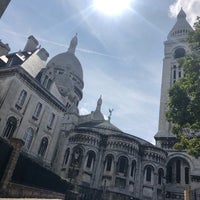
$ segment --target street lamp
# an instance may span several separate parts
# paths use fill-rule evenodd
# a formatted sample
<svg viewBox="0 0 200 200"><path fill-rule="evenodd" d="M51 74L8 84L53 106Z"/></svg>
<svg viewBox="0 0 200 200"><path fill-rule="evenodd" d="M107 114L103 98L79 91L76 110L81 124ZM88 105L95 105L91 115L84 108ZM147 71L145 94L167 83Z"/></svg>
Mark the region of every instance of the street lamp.
<svg viewBox="0 0 200 200"><path fill-rule="evenodd" d="M103 187L102 200L106 200L106 180L104 180Z"/></svg>
<svg viewBox="0 0 200 200"><path fill-rule="evenodd" d="M163 176L162 179L162 192L163 200L165 200L166 196L166 183L165 185L166 181L166 177Z"/></svg>

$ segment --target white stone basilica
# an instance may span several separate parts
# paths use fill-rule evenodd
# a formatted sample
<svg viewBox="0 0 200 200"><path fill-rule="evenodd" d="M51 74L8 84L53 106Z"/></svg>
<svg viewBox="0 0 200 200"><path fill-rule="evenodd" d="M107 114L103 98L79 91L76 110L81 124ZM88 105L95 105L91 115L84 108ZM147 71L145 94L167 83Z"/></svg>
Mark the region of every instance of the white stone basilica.
<svg viewBox="0 0 200 200"><path fill-rule="evenodd" d="M189 48L185 39L186 34L193 30L186 20L186 15L182 9L178 15L176 23L168 35L165 45L160 108L159 129L155 137L156 145L122 131L113 125L109 120L105 120L101 111L102 101L101 96L98 100L95 110L87 115L79 115L78 105L83 95L82 90L84 86L82 66L75 54L76 47L78 42L77 35L73 37L67 51L54 57L46 64L49 55L45 49L38 47L39 43L33 36L29 37L23 51L8 53L9 49L7 45L0 45L0 137L8 141L12 137L24 139L23 153L60 176L78 185L82 189L95 191L102 191L105 199L111 200L115 199L120 200L138 199L142 200L183 199L183 193L186 186L190 185L192 190L200 188L200 161L189 156L184 152L172 150L175 139L171 132L171 127L165 118L167 89L184 73L176 60L190 52ZM79 199L90 199L87 195Z"/></svg>

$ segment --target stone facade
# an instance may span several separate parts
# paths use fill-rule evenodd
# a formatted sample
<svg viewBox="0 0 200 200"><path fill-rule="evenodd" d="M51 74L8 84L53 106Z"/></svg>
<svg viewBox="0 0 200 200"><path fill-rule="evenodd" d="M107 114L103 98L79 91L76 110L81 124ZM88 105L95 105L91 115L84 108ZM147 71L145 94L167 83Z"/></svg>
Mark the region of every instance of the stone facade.
<svg viewBox="0 0 200 200"><path fill-rule="evenodd" d="M199 161L189 156L184 152L177 152L171 148L175 140L170 131L170 124L166 122L164 113L166 109L165 104L167 98L166 91L177 77L182 76L183 72L176 62L177 57L190 52L184 37L188 31L192 29L185 19L185 13L181 9L177 22L168 35L168 39L165 43L165 57L163 67L163 78L162 85L159 130L155 137L156 141L156 146L138 137L125 133L111 123L110 119L105 120L101 112L102 102L101 96L98 100L96 107L89 115L79 115L78 105L83 95L82 91L84 86L82 66L75 54L78 41L77 35L73 37L67 51L54 57L46 64L48 53L45 49L38 47L39 43L33 36L29 37L23 51L5 55L0 58L0 137L6 140L10 140L14 137L24 141L23 151L33 159L60 176L69 180L79 187L79 191L87 191L79 195L79 199L114 199L123 200L138 199L142 200L183 199L183 191L186 185L190 184L192 189L199 188Z"/></svg>

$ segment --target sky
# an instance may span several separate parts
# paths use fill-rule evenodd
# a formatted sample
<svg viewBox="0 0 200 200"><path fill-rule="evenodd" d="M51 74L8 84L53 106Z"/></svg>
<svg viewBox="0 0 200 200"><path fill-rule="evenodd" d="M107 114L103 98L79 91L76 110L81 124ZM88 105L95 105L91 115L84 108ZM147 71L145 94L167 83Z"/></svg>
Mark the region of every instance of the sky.
<svg viewBox="0 0 200 200"><path fill-rule="evenodd" d="M192 26L197 16L200 15L200 0L132 0L129 8L119 15L107 15L94 8L93 3L94 0L50 0L46 1L36 0L32 1L22 0L18 1L12 0L0 20L0 38L4 43L8 43L12 53L24 48L28 36L32 35L39 41L40 45L46 49L50 55L49 59L58 54L67 51L70 41L75 34L78 33L78 45L76 51L76 55L82 64L84 80L83 98L79 105L80 114L87 114L96 109L96 103L101 94L103 99L102 112L106 118L109 114L109 109L113 109L111 120L112 123L124 132L140 137L150 142L154 143L154 137L158 128L159 108L162 68L162 62L164 54L164 47L163 43L166 39L169 32L175 23L177 14L182 6L186 14L189 22Z"/></svg>

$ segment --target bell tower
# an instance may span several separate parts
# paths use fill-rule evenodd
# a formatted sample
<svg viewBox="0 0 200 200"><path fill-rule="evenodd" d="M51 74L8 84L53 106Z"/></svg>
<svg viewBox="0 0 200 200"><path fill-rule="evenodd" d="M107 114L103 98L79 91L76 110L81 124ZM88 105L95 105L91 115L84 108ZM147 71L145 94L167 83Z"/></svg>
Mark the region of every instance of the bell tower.
<svg viewBox="0 0 200 200"><path fill-rule="evenodd" d="M167 109L167 105L166 104L168 97L168 89L175 83L178 78L182 77L184 72L183 72L182 68L177 61L180 58L184 56L190 52L186 38L188 32L193 31L192 27L190 25L187 21L186 19L186 15L182 8L181 9L177 16L177 20L175 24L169 33L167 37L167 39L164 43L164 57L163 61L162 80L161 90L160 105L159 122L159 126L158 131L155 136L156 144L157 146L167 150L172 148L174 143L175 137L172 133L171 130L171 123L170 123L166 120L165 113Z"/></svg>

